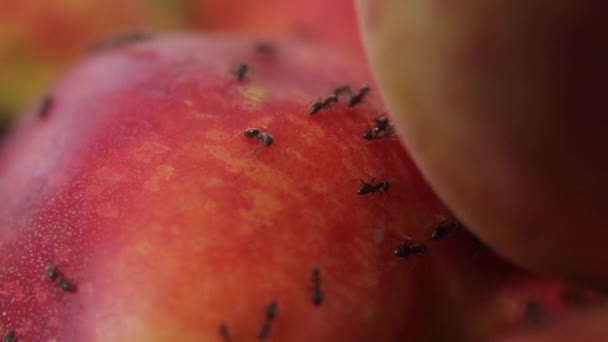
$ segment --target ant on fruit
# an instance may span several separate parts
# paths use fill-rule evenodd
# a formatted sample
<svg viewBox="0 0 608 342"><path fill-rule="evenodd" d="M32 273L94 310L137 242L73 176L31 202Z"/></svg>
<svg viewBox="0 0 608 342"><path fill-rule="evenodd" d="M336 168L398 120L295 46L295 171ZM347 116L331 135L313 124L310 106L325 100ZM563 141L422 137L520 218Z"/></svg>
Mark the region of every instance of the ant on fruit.
<svg viewBox="0 0 608 342"><path fill-rule="evenodd" d="M73 292L75 291L75 287L73 283L66 278L57 270L56 266L52 265L48 265L45 271L45 272L48 278L56 282L64 291L69 292Z"/></svg>
<svg viewBox="0 0 608 342"><path fill-rule="evenodd" d="M431 240L439 240L449 233L463 229L464 225L460 222L456 220L451 221L447 220L442 220L444 221L439 222L435 229L431 234Z"/></svg>
<svg viewBox="0 0 608 342"><path fill-rule="evenodd" d="M356 193L360 195L364 195L372 193L384 192L388 190L389 188L389 182L387 181L369 182L369 183L362 180L360 180L360 184L356 191Z"/></svg>
<svg viewBox="0 0 608 342"><path fill-rule="evenodd" d="M278 306L276 300L272 300L267 306L265 312L266 314L266 318L258 335L258 339L261 340L265 340L268 336L270 332L271 323L272 321L275 317L277 312Z"/></svg>
<svg viewBox="0 0 608 342"><path fill-rule="evenodd" d="M249 69L249 65L245 63L240 63L236 65L233 71L233 75L235 76L236 80L240 81L243 80L243 79L245 75L248 71Z"/></svg>
<svg viewBox="0 0 608 342"><path fill-rule="evenodd" d="M314 290L312 298L313 305L318 306L322 303L324 295L320 288L320 271L319 267L316 266L312 268L312 274L313 278Z"/></svg>
<svg viewBox="0 0 608 342"><path fill-rule="evenodd" d="M366 84L365 84L360 87L360 88L358 92L352 95L346 100L346 104L348 107L352 107L360 103L368 92L370 91L370 87Z"/></svg>
<svg viewBox="0 0 608 342"><path fill-rule="evenodd" d="M420 243L412 242L411 238L408 238L408 241L402 243L395 248L393 252L395 256L406 259L412 255L416 255L425 253L427 249L425 244Z"/></svg>
<svg viewBox="0 0 608 342"><path fill-rule="evenodd" d="M362 135L363 138L367 140L373 140L382 138L390 136L394 131L394 127L389 122L388 118L384 115L378 115L374 120L376 127L371 128L365 131Z"/></svg>
<svg viewBox="0 0 608 342"><path fill-rule="evenodd" d="M246 129L242 132L246 137L251 138L255 138L259 143L258 149L259 148L268 147L272 145L274 142L274 137L264 129L264 131L254 127L251 127Z"/></svg>
<svg viewBox="0 0 608 342"><path fill-rule="evenodd" d="M333 103L337 103L338 99L337 95L333 94L332 94L325 98L326 99L316 101L310 104L309 109L309 114L314 114L318 112L322 109L326 109L330 107Z"/></svg>
<svg viewBox="0 0 608 342"><path fill-rule="evenodd" d="M219 333L222 338L224 342L231 342L231 338L229 332L228 326L223 322L221 322L219 326Z"/></svg>

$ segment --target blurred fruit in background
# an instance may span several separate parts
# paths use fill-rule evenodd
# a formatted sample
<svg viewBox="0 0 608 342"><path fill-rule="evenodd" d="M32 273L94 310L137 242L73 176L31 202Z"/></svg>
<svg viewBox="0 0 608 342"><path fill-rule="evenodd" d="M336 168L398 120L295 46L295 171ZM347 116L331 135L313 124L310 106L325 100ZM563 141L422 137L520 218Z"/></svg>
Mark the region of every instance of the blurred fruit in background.
<svg viewBox="0 0 608 342"><path fill-rule="evenodd" d="M360 53L353 0L310 0L306 2L294 0L59 0L50 1L38 0L0 0L0 78L0 133L7 120L23 109L24 105L42 94L51 81L65 68L93 46L116 33L135 30L148 30L154 32L184 29L197 29L211 31L239 31L271 39L286 35L298 35L304 38L318 40Z"/></svg>

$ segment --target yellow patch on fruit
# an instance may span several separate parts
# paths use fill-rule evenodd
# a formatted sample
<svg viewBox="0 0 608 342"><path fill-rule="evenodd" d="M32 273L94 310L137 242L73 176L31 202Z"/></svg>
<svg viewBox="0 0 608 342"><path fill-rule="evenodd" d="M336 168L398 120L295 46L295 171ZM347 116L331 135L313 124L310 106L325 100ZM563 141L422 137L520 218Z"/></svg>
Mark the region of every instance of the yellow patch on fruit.
<svg viewBox="0 0 608 342"><path fill-rule="evenodd" d="M133 152L138 160L148 164L155 156L162 155L172 150L172 148L168 146L155 142L146 141L141 146L133 148Z"/></svg>
<svg viewBox="0 0 608 342"><path fill-rule="evenodd" d="M242 192L242 197L249 199L251 202L251 208L247 209L240 209L239 213L244 222L254 222L263 225L271 225L273 220L281 209L284 207L281 202L267 192L262 189L254 189L247 191Z"/></svg>
<svg viewBox="0 0 608 342"><path fill-rule="evenodd" d="M164 182L169 181L172 177L174 173L175 169L172 165L161 165L156 168L155 172L144 184L144 189L151 192L158 192L161 188L161 184Z"/></svg>
<svg viewBox="0 0 608 342"><path fill-rule="evenodd" d="M266 89L260 87L248 85L244 85L237 88L239 93L244 97L245 101L244 103L246 107L252 109L257 107L264 99L267 92Z"/></svg>

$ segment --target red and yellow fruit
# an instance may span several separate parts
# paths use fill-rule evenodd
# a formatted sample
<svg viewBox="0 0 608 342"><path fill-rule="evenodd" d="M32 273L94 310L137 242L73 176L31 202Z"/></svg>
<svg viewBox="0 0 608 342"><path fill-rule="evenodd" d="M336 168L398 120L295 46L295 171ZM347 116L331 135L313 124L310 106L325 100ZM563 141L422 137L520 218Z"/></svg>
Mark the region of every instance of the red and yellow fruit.
<svg viewBox="0 0 608 342"><path fill-rule="evenodd" d="M438 241L428 241L435 224L449 215L431 192L396 139L363 140L362 135L383 107L375 88L361 104L348 109L342 101L314 115L308 115L308 104L328 94L330 87L346 82L355 86L372 81L363 61L327 48L294 41L277 41L275 54L256 52L253 39L178 35L102 51L76 66L47 92L54 98L49 112L41 119L33 109L22 118L0 152L0 329L13 331L22 340L92 341L219 341L218 324L225 321L235 342L255 340L264 319L264 307L273 299L278 301L278 313L271 326L270 341L328 341L487 340L573 307L559 298L565 286L549 280L540 279L503 262L459 232ZM427 253L400 260L392 251L408 237L428 245ZM361 179L366 181L389 180L389 191L362 196L355 193ZM51 263L77 286L74 293L64 291L44 273ZM312 305L312 266L320 266L324 300L321 306ZM249 126L265 130L275 138L270 147L242 135ZM235 80L230 70L243 61L251 67L242 81ZM541 310L530 319L530 302ZM594 300L580 293L583 305Z"/></svg>

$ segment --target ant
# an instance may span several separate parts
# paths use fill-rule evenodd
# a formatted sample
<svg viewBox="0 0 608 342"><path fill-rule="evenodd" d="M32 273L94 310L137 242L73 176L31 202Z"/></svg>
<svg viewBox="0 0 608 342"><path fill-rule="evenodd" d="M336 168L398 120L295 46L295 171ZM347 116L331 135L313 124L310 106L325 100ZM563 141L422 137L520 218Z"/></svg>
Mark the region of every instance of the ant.
<svg viewBox="0 0 608 342"><path fill-rule="evenodd" d="M350 95L352 94L352 90L349 84L341 84L337 86L333 88L332 87L331 93L334 95L339 96L342 94L346 94Z"/></svg>
<svg viewBox="0 0 608 342"><path fill-rule="evenodd" d="M453 221L444 220L439 223L431 234L431 240L439 240L451 232L463 229L464 225L460 222L455 220Z"/></svg>
<svg viewBox="0 0 608 342"><path fill-rule="evenodd" d="M394 250L394 254L399 257L407 259L410 255L414 255L421 254L425 253L427 248L424 244L420 243L416 243L412 241L407 241L397 246Z"/></svg>
<svg viewBox="0 0 608 342"><path fill-rule="evenodd" d="M372 140L382 138L388 136L393 133L393 126L389 124L389 121L387 117L382 115L375 118L374 121L376 123L376 127L374 127L366 131L362 134L362 137L367 140Z"/></svg>
<svg viewBox="0 0 608 342"><path fill-rule="evenodd" d="M230 342L231 340L228 327L224 322L221 322L219 326L219 333L221 337L222 337L224 342Z"/></svg>
<svg viewBox="0 0 608 342"><path fill-rule="evenodd" d="M11 342L15 341L15 333L12 331L10 330L6 332L2 340L4 342Z"/></svg>
<svg viewBox="0 0 608 342"><path fill-rule="evenodd" d="M312 298L312 301L315 306L319 306L322 302L323 298L323 293L320 289L320 271L319 267L316 266L312 268L313 281L314 285L314 290Z"/></svg>
<svg viewBox="0 0 608 342"><path fill-rule="evenodd" d="M259 141L261 147L268 147L274 143L274 139L272 135L269 133L265 131L261 131L257 128L251 127L252 128L247 128L243 133L246 137L250 138L254 138Z"/></svg>
<svg viewBox="0 0 608 342"><path fill-rule="evenodd" d="M233 71L234 77L235 75L236 80L241 81L241 79L242 81L249 68L248 64L244 63L241 63L237 64Z"/></svg>
<svg viewBox="0 0 608 342"><path fill-rule="evenodd" d="M386 191L389 189L389 185L388 181L383 181L373 182L369 183L362 180L361 179L361 183L355 192L360 195L365 195L371 193L376 193L384 191Z"/></svg>
<svg viewBox="0 0 608 342"><path fill-rule="evenodd" d="M50 265L46 268L45 272L48 278L57 282L57 283L64 291L69 292L73 292L75 291L75 287L73 283L66 278L59 272L55 266L51 265Z"/></svg>
<svg viewBox="0 0 608 342"><path fill-rule="evenodd" d="M277 312L278 306L276 300L273 300L267 305L266 310L266 318L260 331L258 335L258 339L260 340L264 340L268 337L270 330L271 325L271 321L275 318Z"/></svg>
<svg viewBox="0 0 608 342"><path fill-rule="evenodd" d="M370 87L366 84L365 84L360 87L360 88L358 92L352 95L346 100L346 104L348 107L352 107L360 103L368 92L370 91Z"/></svg>
<svg viewBox="0 0 608 342"><path fill-rule="evenodd" d="M333 103L337 103L338 99L337 95L333 94L332 94L325 98L325 99L313 102L309 107L309 114L314 114L318 112L322 109L326 109L330 107Z"/></svg>

